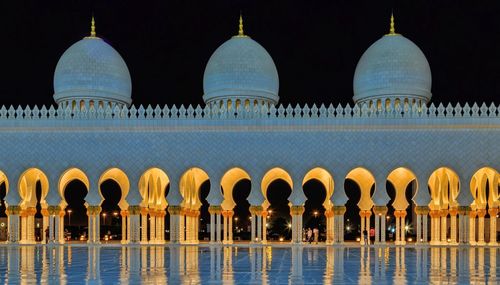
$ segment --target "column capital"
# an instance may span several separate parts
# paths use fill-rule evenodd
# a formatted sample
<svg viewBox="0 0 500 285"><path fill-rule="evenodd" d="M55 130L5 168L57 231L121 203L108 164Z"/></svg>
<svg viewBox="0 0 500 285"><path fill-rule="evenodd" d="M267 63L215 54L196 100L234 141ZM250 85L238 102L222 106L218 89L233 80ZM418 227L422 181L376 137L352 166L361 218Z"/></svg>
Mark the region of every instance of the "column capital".
<svg viewBox="0 0 500 285"><path fill-rule="evenodd" d="M459 214L461 215L465 215L469 213L471 209L470 206L458 206L457 209Z"/></svg>
<svg viewBox="0 0 500 285"><path fill-rule="evenodd" d="M479 218L482 218L486 215L487 211L486 209L478 209L477 211L476 209L477 215Z"/></svg>
<svg viewBox="0 0 500 285"><path fill-rule="evenodd" d="M90 215L98 215L101 211L101 207L97 205L91 206L93 205L89 205L88 207L87 205L87 214ZM56 212L55 214L57 214Z"/></svg>
<svg viewBox="0 0 500 285"><path fill-rule="evenodd" d="M387 214L388 208L387 206L374 206L373 209L373 211L376 215L383 216L381 215L385 216Z"/></svg>
<svg viewBox="0 0 500 285"><path fill-rule="evenodd" d="M251 206L250 205L249 210L252 215L257 215L261 212L263 211L263 207L261 206Z"/></svg>
<svg viewBox="0 0 500 285"><path fill-rule="evenodd" d="M452 207L454 208L450 208L449 211L450 216L456 216L458 213L458 208L456 207Z"/></svg>
<svg viewBox="0 0 500 285"><path fill-rule="evenodd" d="M432 217L430 218L435 218L440 217L440 210L430 210L429 215Z"/></svg>
<svg viewBox="0 0 500 285"><path fill-rule="evenodd" d="M222 207L220 206L209 206L209 210L208 208L210 214L220 214L222 211Z"/></svg>
<svg viewBox="0 0 500 285"><path fill-rule="evenodd" d="M407 214L406 210L395 210L394 212L394 216L397 218L402 218L406 217Z"/></svg>
<svg viewBox="0 0 500 285"><path fill-rule="evenodd" d="M304 213L305 209L305 207L303 206L291 206L290 209L291 215L302 215Z"/></svg>
<svg viewBox="0 0 500 285"><path fill-rule="evenodd" d="M139 215L141 210L141 206L137 205L133 205L135 206L129 206L128 209L128 214L133 215Z"/></svg>
<svg viewBox="0 0 500 285"><path fill-rule="evenodd" d="M124 217L128 217L129 215L129 211L127 210L121 210L120 213L121 216Z"/></svg>
<svg viewBox="0 0 500 285"><path fill-rule="evenodd" d="M334 213L334 215L344 215L347 209L346 206L333 206L332 209Z"/></svg>
<svg viewBox="0 0 500 285"><path fill-rule="evenodd" d="M428 215L430 210L428 206L416 206L415 209L416 214L419 215Z"/></svg>
<svg viewBox="0 0 500 285"><path fill-rule="evenodd" d="M149 209L145 207L141 207L140 212L141 215L147 215L150 211ZM154 210L153 211L154 213Z"/></svg>
<svg viewBox="0 0 500 285"><path fill-rule="evenodd" d="M447 217L447 216L449 212L447 209L443 209L439 211L440 218L441 217Z"/></svg>
<svg viewBox="0 0 500 285"><path fill-rule="evenodd" d="M490 217L495 216L498 214L499 210L498 208L490 208L488 211L488 212L490 215Z"/></svg>
<svg viewBox="0 0 500 285"><path fill-rule="evenodd" d="M180 206L169 206L168 208L168 212L172 215L179 215L181 212L182 211L182 207Z"/></svg>
<svg viewBox="0 0 500 285"><path fill-rule="evenodd" d="M371 215L371 210L360 210L359 213L360 217L370 217Z"/></svg>
<svg viewBox="0 0 500 285"><path fill-rule="evenodd" d="M6 213L8 215L19 215L21 210L21 207L16 205L12 205L11 207L10 204L7 208Z"/></svg>
<svg viewBox="0 0 500 285"><path fill-rule="evenodd" d="M333 210L327 210L324 212L325 216L325 217L329 218L334 216L334 214Z"/></svg>
<svg viewBox="0 0 500 285"><path fill-rule="evenodd" d="M471 218L475 218L477 216L477 212L478 211L474 210L471 209L468 214L469 214L470 219Z"/></svg>

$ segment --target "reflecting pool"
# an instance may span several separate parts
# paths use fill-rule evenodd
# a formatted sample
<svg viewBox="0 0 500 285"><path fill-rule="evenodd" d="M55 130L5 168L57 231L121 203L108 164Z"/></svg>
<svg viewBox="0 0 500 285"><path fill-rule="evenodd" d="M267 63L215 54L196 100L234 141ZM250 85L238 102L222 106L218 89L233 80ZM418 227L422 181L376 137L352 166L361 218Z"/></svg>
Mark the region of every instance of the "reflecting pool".
<svg viewBox="0 0 500 285"><path fill-rule="evenodd" d="M497 264L498 248L402 248L394 247L372 248L346 247L259 247L237 246L219 247L197 246L94 246L73 245L52 247L40 246L0 246L0 283L12 283L79 284L83 283L98 284L285 284L427 284L454 284L499 284L500 280L496 274L500 271Z"/></svg>

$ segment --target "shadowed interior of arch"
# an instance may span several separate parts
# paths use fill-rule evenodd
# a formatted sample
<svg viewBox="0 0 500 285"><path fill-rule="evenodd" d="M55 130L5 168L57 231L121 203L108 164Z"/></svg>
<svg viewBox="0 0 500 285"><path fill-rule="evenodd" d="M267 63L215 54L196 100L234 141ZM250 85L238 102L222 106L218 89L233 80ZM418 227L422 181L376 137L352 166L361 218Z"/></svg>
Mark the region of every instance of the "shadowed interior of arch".
<svg viewBox="0 0 500 285"><path fill-rule="evenodd" d="M83 234L87 231L88 224L88 220L87 211L85 204L85 198L88 192L86 186L83 182L78 179L74 179L68 182L63 190L63 199L66 201L67 205L65 210L67 214L65 218L65 224L67 228L71 229L72 239L77 238Z"/></svg>
<svg viewBox="0 0 500 285"><path fill-rule="evenodd" d="M250 220L247 218L251 216L250 215L248 198L251 191L251 181L248 179L240 179L234 186L232 193L232 198L235 203L233 221L234 219L234 237L237 239L246 240L250 240L250 231L248 230L250 226Z"/></svg>
<svg viewBox="0 0 500 285"><path fill-rule="evenodd" d="M122 197L122 191L119 184L112 179L108 179L100 183L100 190L104 199L101 205L101 232L100 230L102 236L106 235L110 238L114 240L121 240L121 219L119 202L121 201Z"/></svg>

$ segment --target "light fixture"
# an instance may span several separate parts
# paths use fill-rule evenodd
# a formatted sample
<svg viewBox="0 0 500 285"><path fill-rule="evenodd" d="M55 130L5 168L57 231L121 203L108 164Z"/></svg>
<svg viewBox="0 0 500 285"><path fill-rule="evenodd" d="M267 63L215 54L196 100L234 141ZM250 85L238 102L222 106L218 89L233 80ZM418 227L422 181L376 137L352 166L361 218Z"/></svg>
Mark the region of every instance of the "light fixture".
<svg viewBox="0 0 500 285"><path fill-rule="evenodd" d="M283 236L282 238L281 236L279 239L280 242L283 242L284 240Z"/></svg>

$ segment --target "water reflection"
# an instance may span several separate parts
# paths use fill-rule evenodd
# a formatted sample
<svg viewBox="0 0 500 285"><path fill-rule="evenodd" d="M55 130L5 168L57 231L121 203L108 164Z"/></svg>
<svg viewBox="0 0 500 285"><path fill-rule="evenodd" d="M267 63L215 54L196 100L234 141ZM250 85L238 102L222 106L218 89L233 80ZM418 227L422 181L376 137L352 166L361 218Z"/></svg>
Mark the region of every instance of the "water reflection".
<svg viewBox="0 0 500 285"><path fill-rule="evenodd" d="M0 246L0 283L13 283L69 284L73 283L102 284L114 283L129 284L279 284L330 284L334 283L363 284L449 283L454 284L472 283L477 284L496 284L500 281L497 275L497 262L498 248L446 248L442 247L426 248L380 247L372 248L316 247L293 246L284 248L268 246L263 247L155 246L133 247L68 246L54 247L32 246Z"/></svg>

